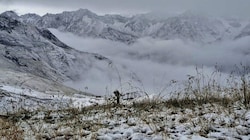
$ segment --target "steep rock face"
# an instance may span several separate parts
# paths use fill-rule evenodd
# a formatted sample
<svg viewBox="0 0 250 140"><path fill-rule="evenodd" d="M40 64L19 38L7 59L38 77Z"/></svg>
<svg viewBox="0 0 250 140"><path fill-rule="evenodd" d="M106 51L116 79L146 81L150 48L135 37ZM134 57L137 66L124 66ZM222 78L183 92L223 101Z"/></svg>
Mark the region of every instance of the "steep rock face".
<svg viewBox="0 0 250 140"><path fill-rule="evenodd" d="M0 25L0 30L5 31L9 33L13 32L11 31L15 29L15 27L19 26L20 22L17 22L19 21L12 19L14 18L10 19L9 18L6 14L7 13L3 13L1 16Z"/></svg>
<svg viewBox="0 0 250 140"><path fill-rule="evenodd" d="M23 15L20 20L26 23L32 24L40 27L47 28L54 28L66 32L70 32L80 36L86 37L99 38L110 39L110 40L123 42L129 44L134 43L138 38L145 37L150 37L162 39L179 39L198 42L205 43L209 43L226 39L230 39L234 36L236 36L237 31L242 29L238 27L241 26L239 22L235 21L230 21L219 18L215 18L194 14L191 12L187 12L183 14L162 19L154 18L149 18L153 16L141 15L137 15L129 18L118 15L110 15L100 16L86 9L81 9L76 11L70 12L65 12L58 14L47 14L41 17L37 15L31 14Z"/></svg>
<svg viewBox="0 0 250 140"><path fill-rule="evenodd" d="M73 80L79 78L79 74L80 75L86 72L90 69L97 63L107 64L111 63L109 60L97 54L93 54L81 52L75 50L66 45L56 38L51 32L46 29L40 29L34 26L24 24L15 18L14 17L4 14L0 16L0 64L2 64L8 68L23 72L27 72L47 79L63 81L68 80Z"/></svg>

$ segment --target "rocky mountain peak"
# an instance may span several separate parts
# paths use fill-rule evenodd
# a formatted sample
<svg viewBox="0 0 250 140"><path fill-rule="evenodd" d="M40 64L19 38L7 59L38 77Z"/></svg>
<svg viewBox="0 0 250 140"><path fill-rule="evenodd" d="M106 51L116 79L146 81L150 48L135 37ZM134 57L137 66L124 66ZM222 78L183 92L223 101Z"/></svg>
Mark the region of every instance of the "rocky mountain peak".
<svg viewBox="0 0 250 140"><path fill-rule="evenodd" d="M7 11L0 14L0 15L6 17L8 17L14 19L18 19L19 17L16 12L12 11Z"/></svg>
<svg viewBox="0 0 250 140"><path fill-rule="evenodd" d="M11 12L6 12L2 14L0 14L0 31L5 31L9 33L13 32L11 31L13 30L20 25L21 25L21 22L15 19L17 18L14 17L18 17L15 13Z"/></svg>

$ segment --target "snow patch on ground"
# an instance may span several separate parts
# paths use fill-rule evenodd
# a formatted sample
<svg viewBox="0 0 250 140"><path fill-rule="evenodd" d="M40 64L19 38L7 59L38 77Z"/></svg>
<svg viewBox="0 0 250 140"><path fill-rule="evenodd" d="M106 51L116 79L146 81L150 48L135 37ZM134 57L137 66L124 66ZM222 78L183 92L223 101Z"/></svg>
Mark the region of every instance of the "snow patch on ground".
<svg viewBox="0 0 250 140"><path fill-rule="evenodd" d="M0 85L0 99L1 97L0 105L3 106L0 110L1 115L2 114L7 114L9 113L18 111L22 109L29 110L35 110L44 108L48 109L71 108L81 108L87 106L101 104L104 102L104 99L75 93L75 94L70 95L66 95L59 92L52 92L48 91L44 93L31 89L25 88L15 87L7 85Z"/></svg>

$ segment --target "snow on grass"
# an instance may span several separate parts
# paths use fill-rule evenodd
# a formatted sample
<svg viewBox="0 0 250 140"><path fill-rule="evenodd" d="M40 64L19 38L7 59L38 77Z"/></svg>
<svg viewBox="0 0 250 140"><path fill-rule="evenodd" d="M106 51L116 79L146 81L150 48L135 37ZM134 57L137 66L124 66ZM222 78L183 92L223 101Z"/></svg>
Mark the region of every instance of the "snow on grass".
<svg viewBox="0 0 250 140"><path fill-rule="evenodd" d="M43 93L43 92L36 91L32 89L27 88L23 88L15 86L5 85L1 85L0 88L3 92L1 94L1 99L0 104L4 107L6 108L0 108L0 113L3 114L17 111L20 109L33 110L38 109L44 107L48 109L54 109L65 108L70 107L79 108L92 105L101 104L104 102L104 99L80 94L77 93L69 95L62 94L60 91L56 92L47 91Z"/></svg>
<svg viewBox="0 0 250 140"><path fill-rule="evenodd" d="M51 98L51 96L37 91L29 89L20 88L7 85L2 85L0 88L0 89L4 90L8 92L10 92L21 95L25 95L37 97L42 98Z"/></svg>
<svg viewBox="0 0 250 140"><path fill-rule="evenodd" d="M249 140L250 136L250 110L240 105L240 103L236 102L226 107L215 103L206 103L192 107L186 106L179 107L169 106L168 102L154 103L151 101L146 106L134 105L139 103L124 104L120 106L116 106L107 104L86 107L79 109L74 108L63 110L45 111L37 111L26 114L29 118L21 118L17 123L24 132L24 138L29 139L81 139L86 140L90 139L107 140L120 140L124 139L139 140L154 140L177 139L185 140L192 139L196 140L217 139L238 139ZM18 115L14 117L18 118Z"/></svg>

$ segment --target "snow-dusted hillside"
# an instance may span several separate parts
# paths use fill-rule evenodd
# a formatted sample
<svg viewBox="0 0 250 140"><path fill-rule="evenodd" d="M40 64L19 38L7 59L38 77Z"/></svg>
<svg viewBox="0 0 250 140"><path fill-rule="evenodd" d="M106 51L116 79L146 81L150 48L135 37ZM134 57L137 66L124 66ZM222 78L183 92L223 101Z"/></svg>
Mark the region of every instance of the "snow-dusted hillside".
<svg viewBox="0 0 250 140"><path fill-rule="evenodd" d="M83 52L73 49L62 42L48 30L36 27L32 25L28 25L20 21L20 17L13 12L6 12L0 15L0 96L1 99L0 104L1 107L0 114L6 114L25 109L29 110L46 108L51 109L67 108L71 103L72 107L76 107L101 103L101 99L99 99L86 92L78 91L78 89L74 89L64 85L63 82L76 81L94 72L105 76L101 77L96 76L101 79L111 74L112 76L112 68L110 68L111 60L108 59L98 54Z"/></svg>
<svg viewBox="0 0 250 140"><path fill-rule="evenodd" d="M180 39L184 40L197 42L202 43L211 43L223 40L227 40L232 39L239 34L240 30L246 25L242 24L240 20L227 20L223 18L218 18L195 14L191 12L187 12L180 15L170 17L162 19L154 18L148 14L136 15L129 18L116 15L110 15L100 16L86 9L80 9L80 10L69 12L65 12L58 14L47 14L41 17L33 14L29 14L21 16L21 20L26 23L29 23L40 27L49 28L54 28L66 32L70 32L83 37L102 38L111 40L116 41L124 42L128 44L134 43L138 38L149 36L154 38L163 39Z"/></svg>
<svg viewBox="0 0 250 140"><path fill-rule="evenodd" d="M79 78L80 74L86 73L95 66L101 67L101 62L103 65L107 65L112 62L106 58L101 56L97 54L92 54L78 51L71 48L60 41L49 31L45 29L40 29L34 26L27 25L17 20L11 16L6 16L6 13L3 13L0 17L0 48L1 46L0 55L1 59L0 63L6 67L20 71L28 72L41 77L53 80L57 80L62 81L75 79Z"/></svg>

